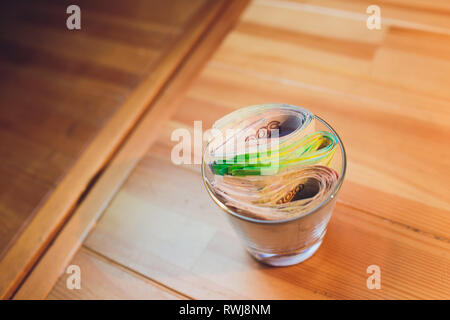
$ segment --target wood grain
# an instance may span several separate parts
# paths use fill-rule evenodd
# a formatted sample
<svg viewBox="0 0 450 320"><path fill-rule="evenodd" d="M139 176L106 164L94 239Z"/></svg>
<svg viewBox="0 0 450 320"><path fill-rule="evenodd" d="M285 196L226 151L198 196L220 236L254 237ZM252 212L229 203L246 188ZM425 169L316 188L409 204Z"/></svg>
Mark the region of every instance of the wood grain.
<svg viewBox="0 0 450 320"><path fill-rule="evenodd" d="M401 226L339 203L336 208L323 246L314 257L299 265L285 268L271 268L260 265L245 252L220 209L216 207L204 192L200 174L196 168L188 169L175 166L164 156L156 155L153 149L141 162L115 197L95 229L89 236L85 245L128 267L197 299L225 298L302 299L330 298L345 299L412 299L417 298L444 299L449 297L450 279L446 269L450 262L449 243L427 237ZM366 286L366 267L375 263L381 267L384 287L380 290L368 290Z"/></svg>
<svg viewBox="0 0 450 320"><path fill-rule="evenodd" d="M81 248L70 263L79 267L82 281L80 289L68 289L66 283L69 274L63 275L47 297L48 300L75 299L83 300L90 299L133 299L137 300L146 299L158 299L163 300L168 299L172 300L186 298L174 292L145 278L140 275L120 266L112 264L107 260L86 249Z"/></svg>
<svg viewBox="0 0 450 320"><path fill-rule="evenodd" d="M449 191L450 154L444 143L450 136L450 115L448 104L450 100L449 55L450 41L449 8L446 2L387 0L380 1L383 25L381 30L370 31L365 27L367 1L308 0L288 1L257 0L252 3L178 104L178 110L161 132L156 142L132 171L126 181L115 194L99 221L84 243L85 247L106 257L114 264L119 264L189 297L199 299L450 299L450 205ZM204 129L209 128L216 119L237 108L262 102L285 102L306 107L331 123L343 140L347 151L348 172L323 244L312 258L298 265L284 268L269 268L258 263L246 253L222 212L208 197L203 187L198 165L175 166L169 158L175 142L171 140L171 132L178 127L192 130L194 120L202 120ZM381 290L369 290L366 285L368 266L374 264L381 267Z"/></svg>
<svg viewBox="0 0 450 320"><path fill-rule="evenodd" d="M8 120L10 132L21 128L20 133L35 144L42 159L41 163L35 163L40 157L34 157L28 149L8 148L6 156L8 163L17 163L18 170L30 170L39 180L39 172L44 171L52 164L52 157L56 163L58 154L45 155L47 144L51 150L63 151L72 156L66 166L60 165L61 171L50 176L58 181L56 188L35 203L32 210L14 215L19 221L9 225L16 228L2 234L15 237L2 239L3 249L7 248L0 262L0 297L9 297L66 220L77 201L123 140L202 33L207 24L202 19L220 6L218 2L200 0L189 4L184 1L174 0L170 5L177 13L167 27L169 32L165 34L166 45L150 48L146 42L141 46L106 37L99 37L98 29L91 35L89 25L85 25L87 32L70 32L55 24L43 22L42 18L29 19L29 15L41 12L39 8L35 12L19 3L11 15L13 27L1 29L15 32L1 32L0 39L7 46L12 42L18 46L5 56L9 59L5 68L31 88L37 81L42 87L37 92L36 102L44 104L60 104L51 96L43 97L42 92L54 92L53 85L63 88L68 100L73 95L75 101L80 101L79 94L85 99L95 97L112 101L106 114L102 112L103 126L97 127L86 124L81 120L90 114L90 110L64 112L64 116L58 113L61 106L49 108L49 113L27 123L16 124L22 117L12 114ZM161 1L142 2L140 9L164 8ZM56 12L65 12L64 5L49 3L49 7L54 21ZM120 10L119 21L115 28L120 29L126 19L133 19ZM45 125L47 129L34 134L36 123L40 118L48 122L41 121L40 125ZM14 101L8 90L2 91L8 101ZM52 63L46 55L59 57ZM117 2L115 8L126 7L122 2ZM72 150L64 150L63 145L72 145ZM71 119L69 115L79 114L79 119ZM173 32L173 25L178 25L180 31ZM150 21L149 36L154 32ZM63 94L59 91L54 97L60 98ZM57 139L59 135L68 136L66 139ZM66 104L76 109L78 104ZM78 137L79 144L76 139L71 139L71 135ZM41 108L37 107L34 112L39 113ZM47 141L60 140L58 144ZM8 18L1 22L8 25ZM20 202L20 198L14 197L15 201ZM25 109L28 103L21 103ZM106 8L111 4L104 2ZM135 24L131 23L130 28L134 28ZM157 24L164 23L157 19ZM54 179L50 184L57 184ZM84 95L86 89L89 93Z"/></svg>
<svg viewBox="0 0 450 320"><path fill-rule="evenodd" d="M392 26L404 27L415 30L425 30L437 33L449 34L450 24L449 19L449 3L445 0L432 1L422 0L413 1L397 0L380 0L376 4L381 8L383 23ZM291 0L289 1L278 0L269 2L273 3L278 2L286 4L299 10L312 10L322 12L328 12L335 15L342 15L365 22L367 18L366 11L367 7L375 3L368 0L305 0ZM308 8L309 5L313 7Z"/></svg>
<svg viewBox="0 0 450 320"><path fill-rule="evenodd" d="M449 186L448 180L435 168L449 168L448 157L436 157L434 150L440 150L440 137L449 135L448 127L429 122L432 113L446 117L447 110L436 108L429 113L425 108L420 111L422 119L409 114L401 115L397 114L402 107L389 102L390 98L373 100L322 86L310 86L296 80L286 82L281 78L259 73L252 72L211 63L189 93L184 103L189 112L182 110L174 116L174 120L192 126L194 120L204 119L204 128L211 126L214 120L222 116L237 106L253 104L256 96L263 101L288 101L294 104L306 106L311 110L326 119L337 129L345 144L349 161L346 182L342 191L349 196L341 200L380 215L448 239L450 227L448 194L439 186ZM351 181L366 188L378 190L380 194L362 197L358 188L352 188L353 192L346 192L347 183ZM406 105L411 97L406 92L396 98L402 99ZM223 88L227 88L227 94L223 93ZM418 180L424 183L413 183ZM209 115L204 116L207 109ZM431 164L423 167L423 163ZM359 112L363 107L364 113ZM364 132L364 136L358 133ZM401 152L396 152L400 148Z"/></svg>
<svg viewBox="0 0 450 320"><path fill-rule="evenodd" d="M163 129L166 121L171 117L184 93L200 71L205 63L236 20L246 3L242 1L228 1L225 6L218 6L216 10L211 12L203 19L203 23L211 23L210 27L199 43L195 46L169 82L162 90L148 111L102 174L101 178L94 186L62 230L59 235L39 261L15 295L14 299L33 299L42 298L46 296L83 240L113 196L135 166L158 136L159 132Z"/></svg>

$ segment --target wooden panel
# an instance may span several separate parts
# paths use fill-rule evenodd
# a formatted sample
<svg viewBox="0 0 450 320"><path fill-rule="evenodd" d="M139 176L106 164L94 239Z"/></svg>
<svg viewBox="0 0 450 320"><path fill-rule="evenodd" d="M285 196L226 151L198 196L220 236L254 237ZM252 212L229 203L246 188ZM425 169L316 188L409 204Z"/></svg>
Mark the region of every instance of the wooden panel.
<svg viewBox="0 0 450 320"><path fill-rule="evenodd" d="M313 68L317 71L332 71L338 74L345 74L362 77L365 81L382 83L386 86L405 88L412 91L435 95L444 98L448 97L449 86L448 81L444 81L448 72L449 55L445 53L448 48L450 35L442 35L424 31L413 31L401 28L385 29L373 31L369 30L364 25L354 26L349 29L360 29L369 35L377 34L380 38L373 42L378 45L373 59L358 59L353 55L349 53L348 39L341 40L343 36L349 34L347 30L335 29L330 21L333 15L322 15L313 20L317 23L312 30L299 29L294 23L299 14L314 15L306 10L295 11L291 18L287 17L287 22L283 19L284 15L273 10L273 6L263 2L256 2L253 8L257 8L258 12L253 14L251 8L242 20L242 27L237 29L228 39L219 54L218 61L225 62L247 69L268 73L282 77L291 78L306 76L298 73L302 69L309 69ZM267 25L271 31L268 35L278 32L279 36L265 37L267 33L255 32L248 27L247 22ZM312 40L304 41L305 37L312 39L319 37L325 42L332 41L338 49L332 50L323 50L324 46L318 48ZM358 44L353 46L353 50L361 51L360 47L367 42L366 34L357 36L350 40ZM300 33L298 40L285 41L284 29L289 32ZM272 19L278 19L276 24L265 23ZM428 53L424 53L425 49L417 49L429 46ZM284 7L282 10L291 11ZM395 41L396 47L391 46ZM350 19L339 18L345 21ZM435 53L430 56L430 51ZM384 40L386 44L381 45Z"/></svg>
<svg viewBox="0 0 450 320"><path fill-rule="evenodd" d="M101 252L114 260L166 285L196 298L306 298L311 297L324 298L308 290L289 285L278 279L265 276L263 268L245 253L226 221L204 192L199 173L173 166L168 162L155 156L148 156L135 170L119 193L110 204L105 217L101 219L95 230L88 238L85 245ZM123 214L125 207L132 208L126 220ZM125 250L127 258L123 260ZM145 200L151 194L151 199Z"/></svg>
<svg viewBox="0 0 450 320"><path fill-rule="evenodd" d="M98 2L90 12L89 1L78 3L89 18L83 22L81 31L68 31L65 26L66 8L63 3L34 3L30 6L20 2L2 12L8 16L1 20L0 45L8 49L2 50L0 67L2 71L0 98L6 103L1 106L7 111L2 121L2 141L14 135L25 142L21 144L8 143L2 162L37 179L30 187L45 184L55 188L44 200L42 190L30 191L30 198L26 202L34 201L26 212L7 212L9 219L16 219L4 225L0 246L0 296L8 298L68 217L72 209L91 181L100 171L188 52L204 31L207 24L206 15L216 12L220 6L219 2L203 0L188 3L182 0L162 1L155 0L138 3L138 8L120 1L112 3L108 1ZM129 31L137 30L143 40L126 41L123 32L124 28ZM141 10L152 13L156 20L152 21L145 16L137 22L131 14ZM21 203L23 194L9 194L6 189L0 191L9 197L7 203ZM155 8L164 9L163 2L171 9L159 15ZM147 37L151 37L159 33L159 40L149 44ZM122 36L115 37L110 33L120 29ZM107 11L114 6L114 12Z"/></svg>
<svg viewBox="0 0 450 320"><path fill-rule="evenodd" d="M269 27L274 27L293 30L293 31L331 38L338 40L356 41L375 44L382 42L386 29L384 26L380 31L373 32L366 27L365 21L351 17L339 14L318 8L315 10L308 6L304 5L295 5L294 3L281 1L254 1L253 5L244 14L242 20L250 22L263 24Z"/></svg>
<svg viewBox="0 0 450 320"><path fill-rule="evenodd" d="M266 299L295 298L341 298L449 298L450 282L446 269L450 262L449 243L425 237L420 234L339 203L332 219L323 246L313 258L299 265L286 268L268 268L259 264L246 254L222 213L204 192L199 171L177 167L167 158L155 155L155 150L151 150L135 170L113 200L95 229L89 236L85 245L155 280L195 298L262 298ZM372 264L378 264L382 271L384 287L379 291L366 289L366 267Z"/></svg>
<svg viewBox="0 0 450 320"><path fill-rule="evenodd" d="M450 153L442 144L450 137L449 84L448 74L450 35L447 5L443 2L387 0L381 2L384 25L382 31L369 31L365 27L367 1L282 1L260 0L253 2L179 104L179 110L161 132L157 142L146 154L114 197L84 245L118 263L193 298L354 299L450 299L450 199L447 191L450 185L446 172L450 172ZM192 130L193 120L202 120L204 129L209 128L216 119L241 106L273 101L290 103L306 107L331 123L343 139L348 155L348 172L324 242L315 256L299 265L283 268L269 268L258 263L246 253L224 216L208 197L203 187L198 166L175 166L170 160L172 130L182 127ZM372 263L381 267L381 290L368 290L366 268Z"/></svg>
<svg viewBox="0 0 450 320"><path fill-rule="evenodd" d="M432 1L422 0L413 1L403 0L381 0L376 2L369 0L289 0L291 1L277 0L273 1L269 0L260 0L267 3L272 3L279 2L279 5L284 5L295 8L298 10L303 10L308 9L312 11L327 12L337 15L346 16L350 18L359 20L364 24L367 18L366 10L368 6L375 4L379 6L381 11L382 23L391 26L401 26L419 30L427 30L442 33L449 33L450 25L449 15L450 17L449 2L445 0Z"/></svg>
<svg viewBox="0 0 450 320"><path fill-rule="evenodd" d="M431 112L424 108L415 116L408 113L400 115L402 105L395 106L387 101L388 96L372 100L319 86L311 86L295 81L285 81L281 78L246 72L240 69L209 65L204 72L181 105L183 108L174 116L174 120L192 126L194 120L203 119L203 128L209 128L215 120L240 105L248 105L260 101L288 101L294 104L305 106L326 119L337 129L345 144L349 163L345 185L342 191L348 196L342 198L347 204L364 209L381 216L448 239L450 227L449 212L450 201L444 190L450 188L449 181L436 168L449 168L448 156L436 157L434 151L447 152L440 147L440 137L449 135L448 127L429 122L433 113L438 117L447 117L448 111L439 109L440 104L433 104L437 107ZM409 106L410 96L405 92L397 99L403 99L404 103ZM370 196L360 197L368 187L371 191ZM420 181L425 183L414 183L411 179L412 175ZM349 184L346 191L348 181L358 185ZM166 138L170 140L170 134Z"/></svg>
<svg viewBox="0 0 450 320"><path fill-rule="evenodd" d="M118 265L114 264L90 251L82 248L75 256L69 265L75 265L80 268L81 282L81 289L68 289L66 284L69 274L63 274L46 299L55 300L102 299L158 299L162 300L169 299L179 299L184 297L161 286L140 275Z"/></svg>
<svg viewBox="0 0 450 320"><path fill-rule="evenodd" d="M34 178L36 183L52 186L60 176L64 170L68 167L73 159L65 153L54 149L52 147L36 141L31 141L18 132L21 126L16 126L14 130L9 129L6 125L4 128L0 128L0 134L4 140L0 147L1 167L11 167L18 172L29 175ZM5 112L4 118L8 117L8 112ZM7 192L6 188L1 190Z"/></svg>
<svg viewBox="0 0 450 320"><path fill-rule="evenodd" d="M0 167L0 187L3 191L0 195L0 240L6 248L14 241L18 231L23 227L22 222L28 220L30 212L34 210L36 203L45 198L52 189L49 185L41 182L32 176L6 164L2 163ZM21 194L21 201L17 201L17 194Z"/></svg>
<svg viewBox="0 0 450 320"><path fill-rule="evenodd" d="M38 299L46 296L83 240L86 235L114 194L157 137L159 132L163 129L166 121L171 117L191 82L198 74L205 63L212 54L246 5L243 0L223 2L223 10L215 12L210 12L203 22L212 24L211 26L198 44L192 50L185 61L176 72L172 79L163 89L125 143L105 169L97 183L90 190L86 197L60 232L57 238L50 246L14 296L15 299Z"/></svg>

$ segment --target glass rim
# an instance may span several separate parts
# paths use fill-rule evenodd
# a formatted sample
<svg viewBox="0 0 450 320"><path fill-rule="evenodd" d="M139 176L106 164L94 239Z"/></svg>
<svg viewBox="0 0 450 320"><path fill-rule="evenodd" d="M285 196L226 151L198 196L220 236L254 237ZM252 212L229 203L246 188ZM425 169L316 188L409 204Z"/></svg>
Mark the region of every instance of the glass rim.
<svg viewBox="0 0 450 320"><path fill-rule="evenodd" d="M202 179L208 194L219 207L227 213L237 218L250 222L260 224L276 224L287 223L302 218L319 210L326 205L336 196L342 185L346 171L347 163L345 148L340 137L331 125L330 125L320 117L314 114L314 118L318 120L327 127L338 140L342 156L342 162L341 173L337 183L333 190L324 200L314 207L300 215L289 218L277 220L264 220L253 218L237 213L229 208L218 199L211 189L212 188L208 180L205 175L205 168L204 153L202 156L201 173L202 171ZM207 150L210 142L209 141L204 150Z"/></svg>

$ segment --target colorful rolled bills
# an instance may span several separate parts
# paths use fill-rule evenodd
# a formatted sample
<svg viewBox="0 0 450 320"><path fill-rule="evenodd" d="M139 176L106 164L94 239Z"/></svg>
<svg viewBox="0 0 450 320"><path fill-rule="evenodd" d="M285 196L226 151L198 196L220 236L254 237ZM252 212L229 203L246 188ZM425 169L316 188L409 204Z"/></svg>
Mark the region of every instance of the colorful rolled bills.
<svg viewBox="0 0 450 320"><path fill-rule="evenodd" d="M252 106L240 109L227 115L216 122L213 127L213 134L204 154L204 159L212 175L208 182L213 192L224 205L242 215L264 220L280 220L300 215L319 205L330 193L340 176L331 166L338 142L337 138L329 131L316 131L314 114L303 108L282 104Z"/></svg>

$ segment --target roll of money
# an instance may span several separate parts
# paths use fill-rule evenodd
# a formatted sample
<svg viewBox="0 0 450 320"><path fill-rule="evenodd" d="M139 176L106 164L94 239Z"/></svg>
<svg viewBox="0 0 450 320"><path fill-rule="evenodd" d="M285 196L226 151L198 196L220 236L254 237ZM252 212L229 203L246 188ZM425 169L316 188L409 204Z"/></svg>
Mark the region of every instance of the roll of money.
<svg viewBox="0 0 450 320"><path fill-rule="evenodd" d="M215 132L205 151L205 160L212 174L212 178L208 181L214 193L228 208L246 216L264 220L274 220L283 219L303 214L323 201L333 188L339 177L338 173L330 167L338 142L337 138L328 131L315 131L315 117L311 112L304 108L283 104L272 104L268 105L258 105L240 109L227 115L216 122L213 127Z"/></svg>

